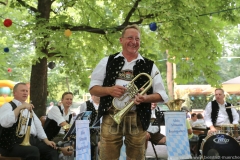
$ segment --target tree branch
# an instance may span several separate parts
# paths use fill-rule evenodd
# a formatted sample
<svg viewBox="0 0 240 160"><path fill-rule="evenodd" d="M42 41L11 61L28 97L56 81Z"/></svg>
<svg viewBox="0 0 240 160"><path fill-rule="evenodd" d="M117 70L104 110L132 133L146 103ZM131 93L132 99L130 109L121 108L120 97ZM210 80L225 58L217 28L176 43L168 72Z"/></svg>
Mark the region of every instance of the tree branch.
<svg viewBox="0 0 240 160"><path fill-rule="evenodd" d="M21 0L17 0L18 3L27 8L36 13L39 11L35 8L29 5L23 1Z"/></svg>
<svg viewBox="0 0 240 160"><path fill-rule="evenodd" d="M6 6L7 4L7 2L0 1L0 5L1 4Z"/></svg>
<svg viewBox="0 0 240 160"><path fill-rule="evenodd" d="M128 23L131 17L138 7L138 5L141 0L136 0L136 1L131 9L127 15L123 24L121 25L123 25Z"/></svg>

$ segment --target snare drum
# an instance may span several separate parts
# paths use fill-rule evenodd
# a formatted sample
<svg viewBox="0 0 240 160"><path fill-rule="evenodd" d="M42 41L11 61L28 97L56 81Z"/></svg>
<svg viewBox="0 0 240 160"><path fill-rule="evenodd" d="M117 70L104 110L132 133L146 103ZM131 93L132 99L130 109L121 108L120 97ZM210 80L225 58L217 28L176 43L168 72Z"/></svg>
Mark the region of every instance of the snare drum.
<svg viewBox="0 0 240 160"><path fill-rule="evenodd" d="M202 158L205 160L210 159L232 159L232 157L240 157L240 144L232 137L226 134L220 133L221 134L208 135L203 141L201 145L200 153L202 154Z"/></svg>
<svg viewBox="0 0 240 160"><path fill-rule="evenodd" d="M220 125L220 132L226 134L227 134L231 136L233 135L233 125L231 124L222 124L224 125Z"/></svg>
<svg viewBox="0 0 240 160"><path fill-rule="evenodd" d="M221 125L220 128L220 132L223 133L227 134L234 137L238 137L239 135L239 124L223 124L225 125Z"/></svg>

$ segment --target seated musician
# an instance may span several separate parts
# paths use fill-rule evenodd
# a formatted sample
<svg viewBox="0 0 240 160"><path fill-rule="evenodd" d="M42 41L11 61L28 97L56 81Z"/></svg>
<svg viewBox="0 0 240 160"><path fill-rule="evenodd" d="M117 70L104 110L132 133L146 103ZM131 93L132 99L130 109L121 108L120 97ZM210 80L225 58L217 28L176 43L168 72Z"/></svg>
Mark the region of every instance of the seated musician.
<svg viewBox="0 0 240 160"><path fill-rule="evenodd" d="M86 111L92 111L91 118L89 125L90 126L92 126L95 121L97 114L97 112L100 100L100 97L94 96L96 95L91 95L91 99L85 102L80 105L80 113ZM99 140L100 142L100 137L97 130L95 129L90 129L90 133L91 149L91 159L95 159L95 154L96 156L95 149L98 145ZM99 126L100 126L100 123L99 123L94 127ZM96 142L96 137L98 138L98 142Z"/></svg>
<svg viewBox="0 0 240 160"><path fill-rule="evenodd" d="M146 143L146 149L147 147L148 141L150 141L154 144L157 145L166 144L166 136L160 133L160 126L155 126L150 123L150 125L148 129L147 128ZM151 119L155 119L156 118L155 111L156 109L160 110L160 109L157 105L157 103L151 103L151 108L152 112Z"/></svg>
<svg viewBox="0 0 240 160"><path fill-rule="evenodd" d="M204 113L204 117L205 125L210 129L208 132L208 134L212 134L218 130L220 130L220 126L224 124L238 124L239 118L239 116L235 108L231 108L227 109L226 107L230 107L233 106L229 103L225 101L225 97L224 90L220 88L216 88L218 89L215 89L215 100L208 103L206 106ZM199 135L198 148L199 150L203 139L208 135L204 134L203 135ZM200 155L200 152L198 152L198 155Z"/></svg>
<svg viewBox="0 0 240 160"><path fill-rule="evenodd" d="M56 149L56 145L53 141L49 141L43 129L41 122L33 110L34 106L26 102L28 95L28 86L24 83L18 83L14 86L13 91L14 98L11 102L3 104L0 108L0 123L1 127L0 140L0 155L8 157L20 157L26 160L40 160L40 158L46 160L58 160L58 153ZM26 126L24 123L25 119L27 119ZM30 135L26 133L29 133L26 131L30 131ZM20 145L22 142L24 146ZM2 159L8 159L7 157ZM30 117L32 114L33 118Z"/></svg>
<svg viewBox="0 0 240 160"><path fill-rule="evenodd" d="M56 143L58 143L61 141L63 141L63 138L66 133L70 127L70 123L71 125L73 122L73 118L74 114L72 114L70 110L70 106L72 105L73 95L71 92L64 92L61 99L62 103L61 106L53 106L51 110L48 113L46 121L44 125L44 129L48 138ZM68 150L72 147L70 146L66 147L59 148L59 150L66 156L70 156L74 153L73 152Z"/></svg>
<svg viewBox="0 0 240 160"><path fill-rule="evenodd" d="M236 108L225 108L227 107L231 107L232 105L224 100L225 97L223 89L220 88L215 90L215 100L208 103L205 109L204 116L204 118L206 126L210 128L209 133L212 133L217 131L218 130L220 128L215 126L220 126L224 124L238 124L239 118L239 116L236 110Z"/></svg>

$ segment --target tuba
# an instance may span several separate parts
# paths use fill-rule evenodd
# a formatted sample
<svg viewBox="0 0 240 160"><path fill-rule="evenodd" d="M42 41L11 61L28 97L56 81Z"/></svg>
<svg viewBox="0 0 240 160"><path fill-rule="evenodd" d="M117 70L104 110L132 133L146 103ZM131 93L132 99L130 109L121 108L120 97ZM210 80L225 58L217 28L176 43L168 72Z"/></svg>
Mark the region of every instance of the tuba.
<svg viewBox="0 0 240 160"><path fill-rule="evenodd" d="M181 109L182 103L186 102L185 101L184 99L177 99L173 100L169 102L165 103L168 107L170 109L168 110L175 111L180 111Z"/></svg>
<svg viewBox="0 0 240 160"><path fill-rule="evenodd" d="M120 124L123 118L132 108L135 105L133 100L132 100L135 96L135 95L139 93L141 95L145 94L150 88L152 85L152 80L154 77L152 78L149 74L145 73L140 73L127 85L126 90L122 97L118 98L114 98L112 102L113 107L116 108L117 112L112 115L111 116L116 123L119 124ZM146 76L149 80L140 88L145 88L142 90L137 88L137 87L134 83L134 81L140 77L142 76ZM123 109L118 107L119 106L125 106ZM157 72L155 75L156 75L159 73Z"/></svg>
<svg viewBox="0 0 240 160"><path fill-rule="evenodd" d="M25 135L23 134L24 135L19 135L20 132L23 125L25 126L24 128L24 132L26 127L26 126L28 118L29 117L24 117L22 114L23 110L21 110L20 113L18 125L16 129L16 136L20 138L21 138ZM27 127L27 132L26 130L25 136L22 143L19 145L26 146L31 146L31 145L29 141L30 139L30 135L31 123L33 115L32 111L30 111L30 115Z"/></svg>

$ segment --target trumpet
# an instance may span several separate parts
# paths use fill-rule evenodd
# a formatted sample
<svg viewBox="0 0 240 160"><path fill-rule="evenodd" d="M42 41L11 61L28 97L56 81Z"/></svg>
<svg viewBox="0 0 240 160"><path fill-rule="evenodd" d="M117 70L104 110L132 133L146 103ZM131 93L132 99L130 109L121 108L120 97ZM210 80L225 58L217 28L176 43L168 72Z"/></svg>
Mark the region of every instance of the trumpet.
<svg viewBox="0 0 240 160"><path fill-rule="evenodd" d="M146 73L141 73L139 74L127 85L125 94L122 97L118 98L114 98L112 102L113 106L114 107L115 107L117 111L112 115L111 116L116 123L119 124L120 124L124 116L131 110L134 105L134 101L132 101L132 100L137 93L139 93L141 95L145 94L150 88L152 85L152 80L158 73L157 71L155 75L153 78L148 74ZM141 88L145 88L142 90L138 89L134 82L136 80L141 76L145 76L149 79L148 80ZM117 106L126 106L122 109Z"/></svg>
<svg viewBox="0 0 240 160"><path fill-rule="evenodd" d="M22 114L23 110L21 110L20 113L18 125L16 129L16 136L20 138L23 138L21 137L25 136L22 143L19 145L26 146L31 146L30 141L29 143L30 137L30 135L31 123L33 115L32 111L30 111L30 115L27 127L27 130L25 134L20 135L21 129L24 124L25 128L24 126L24 131L25 131L28 118L29 117L24 117Z"/></svg>

